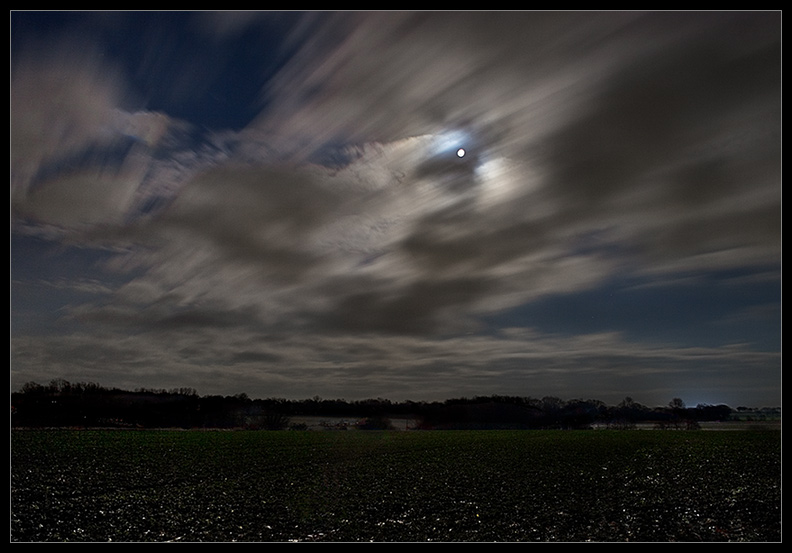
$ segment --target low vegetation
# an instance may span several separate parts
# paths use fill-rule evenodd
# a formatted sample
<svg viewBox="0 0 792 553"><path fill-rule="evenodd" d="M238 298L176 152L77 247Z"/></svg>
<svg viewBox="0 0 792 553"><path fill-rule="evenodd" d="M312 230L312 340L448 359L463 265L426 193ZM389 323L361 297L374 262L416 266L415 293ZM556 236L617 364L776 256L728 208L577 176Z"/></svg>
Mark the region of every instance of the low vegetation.
<svg viewBox="0 0 792 553"><path fill-rule="evenodd" d="M730 432L581 431L525 430L402 432L267 432L148 430L23 430L11 431L11 538L13 542L204 541L707 541L781 541L781 439L778 431Z"/></svg>

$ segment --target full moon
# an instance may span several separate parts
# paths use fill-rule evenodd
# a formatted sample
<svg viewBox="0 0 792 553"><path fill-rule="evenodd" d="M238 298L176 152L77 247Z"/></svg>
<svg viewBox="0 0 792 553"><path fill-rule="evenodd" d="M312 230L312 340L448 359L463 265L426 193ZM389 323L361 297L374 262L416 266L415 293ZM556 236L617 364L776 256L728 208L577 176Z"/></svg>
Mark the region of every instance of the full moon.
<svg viewBox="0 0 792 553"><path fill-rule="evenodd" d="M457 156L460 158L464 157L466 153L465 149L461 148L460 147L457 151Z"/></svg>

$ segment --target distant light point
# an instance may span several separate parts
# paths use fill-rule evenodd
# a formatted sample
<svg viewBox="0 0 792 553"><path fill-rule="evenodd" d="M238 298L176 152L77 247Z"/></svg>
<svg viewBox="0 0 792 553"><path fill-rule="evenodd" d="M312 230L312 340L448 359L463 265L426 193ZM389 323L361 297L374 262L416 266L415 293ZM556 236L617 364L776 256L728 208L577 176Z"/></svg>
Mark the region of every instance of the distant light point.
<svg viewBox="0 0 792 553"><path fill-rule="evenodd" d="M461 148L460 147L457 151L457 156L460 158L464 157L466 153L465 149Z"/></svg>

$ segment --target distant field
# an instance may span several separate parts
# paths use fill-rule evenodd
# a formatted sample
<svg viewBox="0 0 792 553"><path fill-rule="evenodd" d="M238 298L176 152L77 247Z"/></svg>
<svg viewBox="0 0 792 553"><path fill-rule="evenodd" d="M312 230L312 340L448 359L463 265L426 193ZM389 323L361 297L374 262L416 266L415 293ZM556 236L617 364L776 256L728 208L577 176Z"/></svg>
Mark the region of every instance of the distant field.
<svg viewBox="0 0 792 553"><path fill-rule="evenodd" d="M11 432L11 540L18 541L588 541L781 541L781 432L613 431L440 431L415 432L117 431L23 430Z"/></svg>

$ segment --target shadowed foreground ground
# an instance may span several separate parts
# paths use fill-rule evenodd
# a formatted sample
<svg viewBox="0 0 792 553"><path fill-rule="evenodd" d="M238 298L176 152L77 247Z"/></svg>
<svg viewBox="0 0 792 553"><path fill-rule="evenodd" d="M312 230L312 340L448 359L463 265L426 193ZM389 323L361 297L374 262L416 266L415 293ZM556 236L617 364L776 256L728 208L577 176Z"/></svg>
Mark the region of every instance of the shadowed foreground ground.
<svg viewBox="0 0 792 553"><path fill-rule="evenodd" d="M580 431L281 432L20 430L12 432L12 541L674 541L781 541L780 432Z"/></svg>

